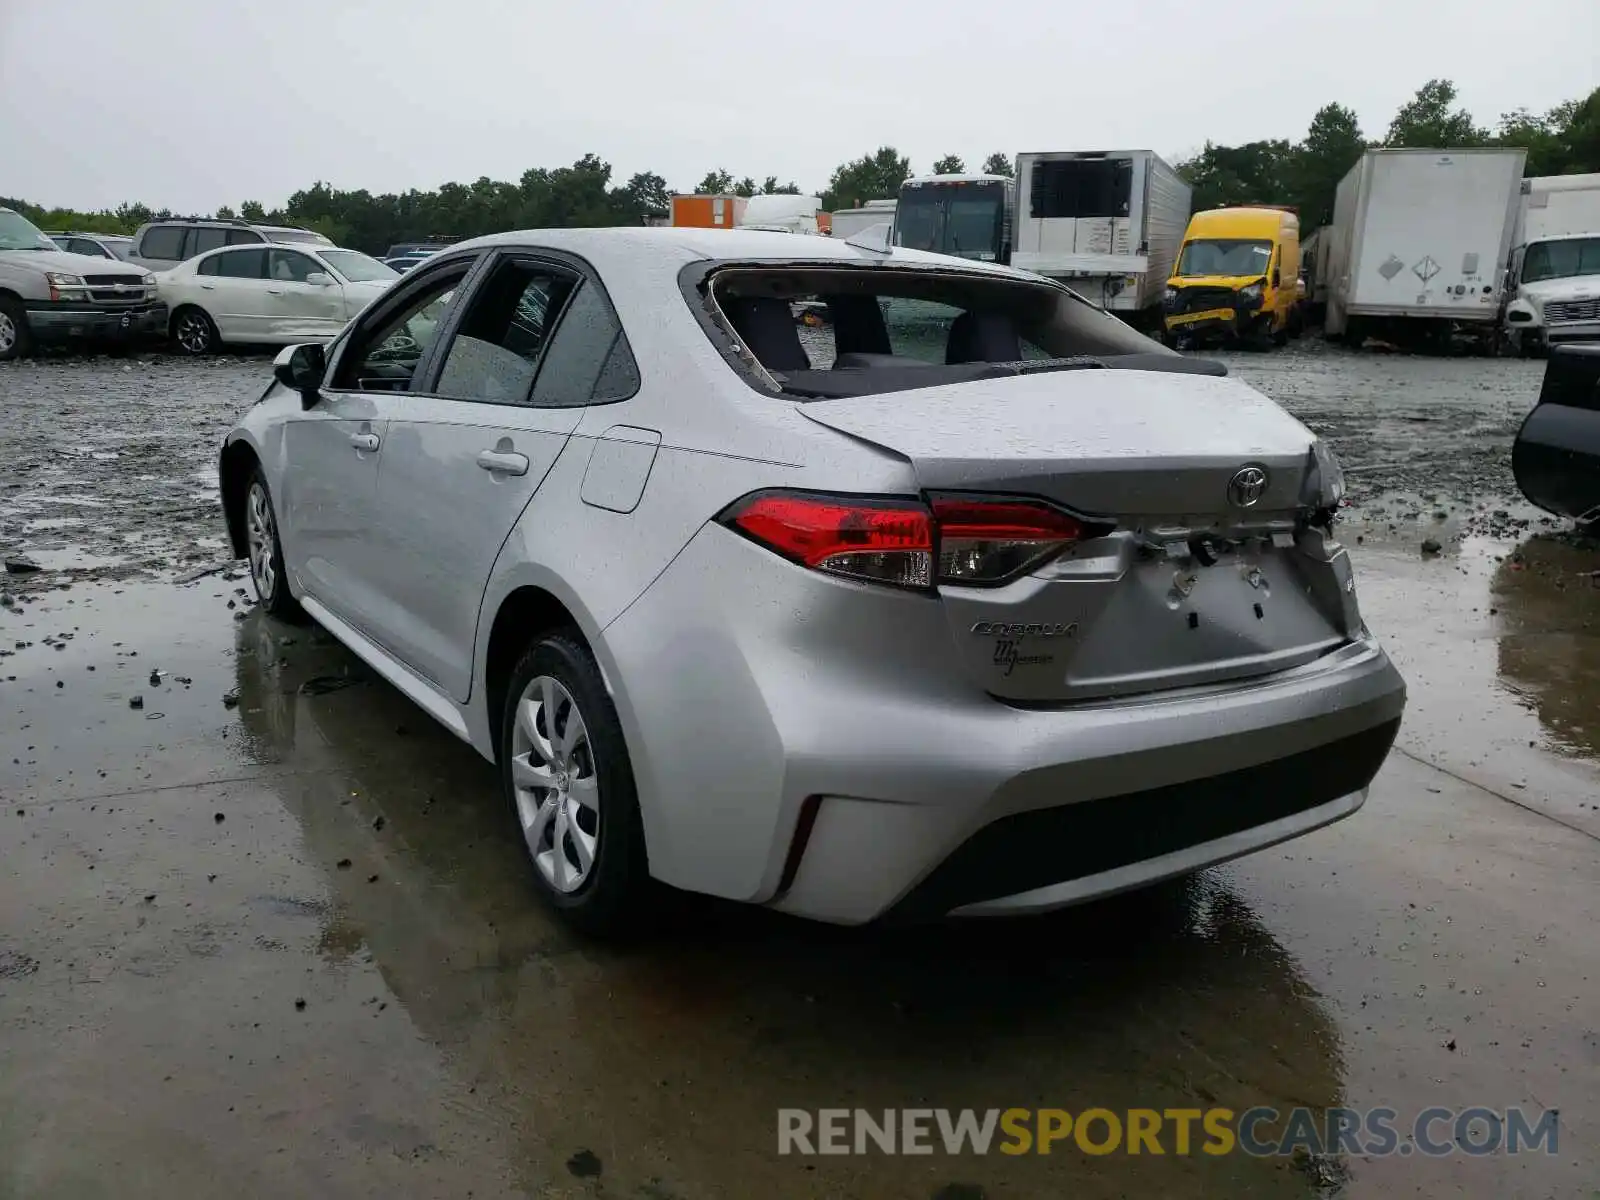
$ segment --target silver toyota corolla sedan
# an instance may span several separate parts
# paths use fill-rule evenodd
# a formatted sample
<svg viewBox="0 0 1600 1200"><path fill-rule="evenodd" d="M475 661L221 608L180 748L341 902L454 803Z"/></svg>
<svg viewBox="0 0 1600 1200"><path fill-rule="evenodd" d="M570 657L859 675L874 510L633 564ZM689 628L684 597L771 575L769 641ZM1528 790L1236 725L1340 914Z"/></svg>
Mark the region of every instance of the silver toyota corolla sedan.
<svg viewBox="0 0 1600 1200"><path fill-rule="evenodd" d="M285 349L273 383L227 437L219 465L229 532L270 614L312 617L448 729L496 763L540 893L580 928L609 932L638 919L659 883L836 922L1047 910L1175 876L1305 833L1355 812L1397 733L1405 686L1363 621L1334 521L1344 485L1334 456L1306 427L1218 365L1171 354L1053 282L998 266L786 234L681 228L518 232L459 244L420 263L328 345Z"/></svg>

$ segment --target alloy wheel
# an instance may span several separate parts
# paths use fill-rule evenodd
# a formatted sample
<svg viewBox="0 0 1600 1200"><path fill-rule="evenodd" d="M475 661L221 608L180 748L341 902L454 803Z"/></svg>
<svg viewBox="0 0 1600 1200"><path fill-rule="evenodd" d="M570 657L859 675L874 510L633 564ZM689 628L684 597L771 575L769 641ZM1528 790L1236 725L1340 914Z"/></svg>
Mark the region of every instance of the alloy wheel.
<svg viewBox="0 0 1600 1200"><path fill-rule="evenodd" d="M176 329L176 337L181 347L191 354L201 354L209 349L212 338L208 319L202 314L196 311L189 311L180 316Z"/></svg>
<svg viewBox="0 0 1600 1200"><path fill-rule="evenodd" d="M594 868L600 835L599 792L594 753L585 724L574 697L560 681L546 674L532 678L517 702L511 749L511 773L518 815L531 856L545 881L559 893L572 893L584 885Z"/></svg>
<svg viewBox="0 0 1600 1200"><path fill-rule="evenodd" d="M251 574L262 603L269 603L274 595L277 579L275 560L276 550L275 528L270 500L263 485L258 480L250 485L247 497L246 530Z"/></svg>
<svg viewBox="0 0 1600 1200"><path fill-rule="evenodd" d="M0 309L0 356L9 354L16 346L18 338L17 326L10 314Z"/></svg>

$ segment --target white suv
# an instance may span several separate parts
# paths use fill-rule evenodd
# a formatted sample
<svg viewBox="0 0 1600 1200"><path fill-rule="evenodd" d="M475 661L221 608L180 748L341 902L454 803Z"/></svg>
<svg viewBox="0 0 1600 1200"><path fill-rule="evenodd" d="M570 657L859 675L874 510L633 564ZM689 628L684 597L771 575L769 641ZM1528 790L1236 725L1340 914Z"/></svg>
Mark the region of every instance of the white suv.
<svg viewBox="0 0 1600 1200"><path fill-rule="evenodd" d="M290 243L332 247L333 241L316 231L293 227L262 225L236 220L204 219L164 219L144 224L137 230L131 247L125 256L127 260L155 271L165 271L199 254L231 245L250 245L268 243Z"/></svg>

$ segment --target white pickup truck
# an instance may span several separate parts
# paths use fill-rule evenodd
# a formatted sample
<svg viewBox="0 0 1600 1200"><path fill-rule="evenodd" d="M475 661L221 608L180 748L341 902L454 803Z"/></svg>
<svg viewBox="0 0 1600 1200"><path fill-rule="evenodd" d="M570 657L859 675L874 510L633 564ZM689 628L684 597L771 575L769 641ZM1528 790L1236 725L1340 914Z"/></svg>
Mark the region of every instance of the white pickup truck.
<svg viewBox="0 0 1600 1200"><path fill-rule="evenodd" d="M23 357L36 345L76 341L126 341L143 337L162 337L167 331L167 306L158 300L154 274L129 263L64 251L22 215L10 209L0 207L0 361Z"/></svg>

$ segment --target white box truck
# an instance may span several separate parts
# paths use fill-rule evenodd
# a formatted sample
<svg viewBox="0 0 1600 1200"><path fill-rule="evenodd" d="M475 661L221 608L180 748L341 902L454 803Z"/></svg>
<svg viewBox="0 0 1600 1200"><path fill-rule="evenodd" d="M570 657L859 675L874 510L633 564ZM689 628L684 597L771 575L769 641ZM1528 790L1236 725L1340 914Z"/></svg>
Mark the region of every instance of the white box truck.
<svg viewBox="0 0 1600 1200"><path fill-rule="evenodd" d="M1017 155L1015 208L1011 265L1063 281L1085 297L1132 321L1159 316L1159 306L1190 216L1192 188L1170 166L1151 150L1030 152Z"/></svg>
<svg viewBox="0 0 1600 1200"><path fill-rule="evenodd" d="M876 225L892 225L896 215L897 199L870 199L858 207L836 210L831 215L831 235L842 240L855 236Z"/></svg>
<svg viewBox="0 0 1600 1200"><path fill-rule="evenodd" d="M1553 342L1600 340L1600 173L1528 178L1522 181L1520 235L1511 257L1505 324L1509 340L1526 355L1540 353Z"/></svg>
<svg viewBox="0 0 1600 1200"><path fill-rule="evenodd" d="M1440 344L1463 330L1494 342L1503 300L1504 269L1515 231L1526 152L1520 149L1369 149L1339 184L1324 256L1329 287L1325 335L1358 344L1371 335L1402 345Z"/></svg>
<svg viewBox="0 0 1600 1200"><path fill-rule="evenodd" d="M819 196L776 193L750 196L735 221L735 227L816 235L819 231L817 216L821 209L821 200Z"/></svg>

